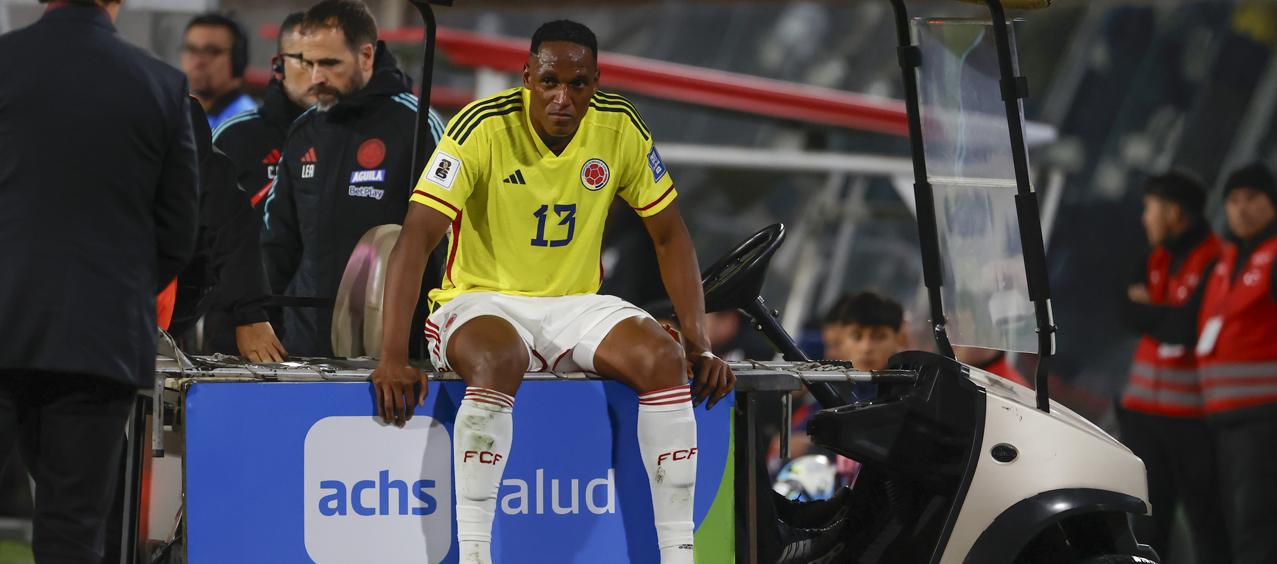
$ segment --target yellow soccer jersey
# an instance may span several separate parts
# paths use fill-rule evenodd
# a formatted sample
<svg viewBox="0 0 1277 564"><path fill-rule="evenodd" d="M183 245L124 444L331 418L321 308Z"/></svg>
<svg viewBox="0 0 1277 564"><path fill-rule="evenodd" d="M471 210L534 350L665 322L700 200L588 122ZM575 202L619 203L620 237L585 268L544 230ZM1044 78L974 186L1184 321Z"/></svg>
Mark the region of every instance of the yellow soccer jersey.
<svg viewBox="0 0 1277 564"><path fill-rule="evenodd" d="M559 296L597 292L601 282L601 242L608 211L617 194L644 218L663 211L677 196L672 179L653 144L651 135L633 105L619 95L597 92L569 145L556 156L535 133L528 116L529 92L521 86L472 103L454 116L414 190L412 201L433 208L452 219L447 265L442 287L429 292L430 301L440 305L464 293L488 291L523 296Z"/></svg>

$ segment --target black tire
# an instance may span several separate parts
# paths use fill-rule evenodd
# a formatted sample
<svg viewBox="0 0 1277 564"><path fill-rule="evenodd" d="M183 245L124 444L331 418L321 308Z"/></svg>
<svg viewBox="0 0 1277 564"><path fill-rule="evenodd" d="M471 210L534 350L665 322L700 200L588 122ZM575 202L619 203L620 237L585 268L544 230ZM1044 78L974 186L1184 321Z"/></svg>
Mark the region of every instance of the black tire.
<svg viewBox="0 0 1277 564"><path fill-rule="evenodd" d="M1157 562L1143 557L1126 555L1102 555L1084 559L1078 564L1158 564Z"/></svg>

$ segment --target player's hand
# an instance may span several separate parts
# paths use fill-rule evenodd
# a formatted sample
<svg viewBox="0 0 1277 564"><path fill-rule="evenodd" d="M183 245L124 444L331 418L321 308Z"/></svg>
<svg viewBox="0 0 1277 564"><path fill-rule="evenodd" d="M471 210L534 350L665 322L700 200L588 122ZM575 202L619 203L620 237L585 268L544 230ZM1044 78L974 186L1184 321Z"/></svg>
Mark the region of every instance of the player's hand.
<svg viewBox="0 0 1277 564"><path fill-rule="evenodd" d="M727 363L711 353L699 352L689 352L688 359L693 371L694 379L692 387L693 405L698 406L707 399L709 400L708 408L712 408L724 397L734 389L736 381L735 375Z"/></svg>
<svg viewBox="0 0 1277 564"><path fill-rule="evenodd" d="M427 373L408 365L406 361L390 361L383 359L371 376L378 409L378 415L387 423L393 423L401 428L412 417L416 407L423 405L428 391L428 377Z"/></svg>
<svg viewBox="0 0 1277 564"><path fill-rule="evenodd" d="M269 322L260 322L251 324L236 326L235 331L236 344L242 358L254 363L276 363L281 362L289 355L278 339Z"/></svg>

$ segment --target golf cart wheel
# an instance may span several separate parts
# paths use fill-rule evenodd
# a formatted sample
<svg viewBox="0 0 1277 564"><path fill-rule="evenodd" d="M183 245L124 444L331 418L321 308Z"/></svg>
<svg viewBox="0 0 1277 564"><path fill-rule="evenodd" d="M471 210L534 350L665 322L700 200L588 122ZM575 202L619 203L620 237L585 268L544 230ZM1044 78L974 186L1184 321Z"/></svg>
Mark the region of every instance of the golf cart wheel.
<svg viewBox="0 0 1277 564"><path fill-rule="evenodd" d="M1078 564L1158 564L1157 562L1143 557L1127 555L1103 555L1085 559Z"/></svg>

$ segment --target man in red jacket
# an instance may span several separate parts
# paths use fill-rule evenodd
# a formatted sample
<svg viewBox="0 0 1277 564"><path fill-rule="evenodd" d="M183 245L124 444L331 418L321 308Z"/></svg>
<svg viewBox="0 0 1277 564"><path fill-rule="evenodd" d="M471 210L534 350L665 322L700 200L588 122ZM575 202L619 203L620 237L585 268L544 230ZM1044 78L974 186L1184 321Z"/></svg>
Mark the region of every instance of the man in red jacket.
<svg viewBox="0 0 1277 564"><path fill-rule="evenodd" d="M1273 275L1277 246L1277 184L1267 166L1257 162L1232 173L1225 185L1225 208L1229 233L1220 260L1208 281L1202 303L1196 352L1198 357L1207 414L1216 436L1222 498L1235 564L1245 564L1277 561L1277 452L1273 449L1277 441L1277 276ZM1186 451L1185 458L1200 454Z"/></svg>
<svg viewBox="0 0 1277 564"><path fill-rule="evenodd" d="M1141 336L1118 413L1123 441L1146 463L1153 516L1136 519L1137 536L1168 559L1170 532L1177 506L1187 515L1198 562L1224 562L1228 544L1218 500L1213 437L1204 419L1203 400L1193 347L1196 337L1196 321L1205 280L1219 255L1222 242L1211 231L1203 213L1207 193L1194 178L1174 172L1151 177L1145 182L1143 224L1152 250L1140 272L1139 281L1129 288L1125 319Z"/></svg>

